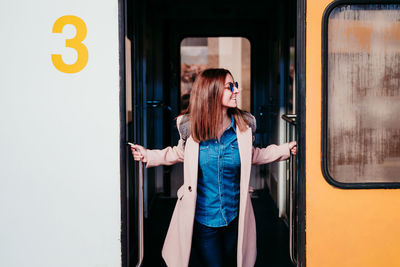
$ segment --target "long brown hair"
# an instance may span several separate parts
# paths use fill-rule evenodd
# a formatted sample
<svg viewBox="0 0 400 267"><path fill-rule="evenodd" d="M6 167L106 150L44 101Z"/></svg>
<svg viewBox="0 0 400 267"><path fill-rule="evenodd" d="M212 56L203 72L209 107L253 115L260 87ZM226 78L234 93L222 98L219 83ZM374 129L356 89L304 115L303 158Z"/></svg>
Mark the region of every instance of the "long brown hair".
<svg viewBox="0 0 400 267"><path fill-rule="evenodd" d="M207 69L200 73L194 82L191 90L189 106L187 111L190 117L190 132L193 139L197 142L217 138L218 128L222 120L222 98L225 85L225 81L227 74L232 75L228 70L220 68L216 68L214 69ZM236 124L240 131L245 131L250 122L244 117L244 112L237 108L228 108L228 115L233 115Z"/></svg>

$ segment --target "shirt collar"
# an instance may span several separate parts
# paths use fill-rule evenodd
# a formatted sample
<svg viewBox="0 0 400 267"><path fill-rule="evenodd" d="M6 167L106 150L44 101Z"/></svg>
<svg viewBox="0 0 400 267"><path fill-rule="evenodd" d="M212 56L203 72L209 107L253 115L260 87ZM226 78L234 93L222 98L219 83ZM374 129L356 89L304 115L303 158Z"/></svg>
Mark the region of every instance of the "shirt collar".
<svg viewBox="0 0 400 267"><path fill-rule="evenodd" d="M227 129L227 130L231 128L233 129L236 134L236 129L234 121L234 118L232 114L231 116L231 123Z"/></svg>

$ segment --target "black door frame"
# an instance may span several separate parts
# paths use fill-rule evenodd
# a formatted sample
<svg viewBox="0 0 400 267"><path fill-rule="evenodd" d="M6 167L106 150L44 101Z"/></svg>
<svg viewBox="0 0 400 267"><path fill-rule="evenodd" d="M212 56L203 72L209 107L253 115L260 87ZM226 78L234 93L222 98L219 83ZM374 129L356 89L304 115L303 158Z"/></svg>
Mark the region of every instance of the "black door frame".
<svg viewBox="0 0 400 267"><path fill-rule="evenodd" d="M295 70L296 68L296 99L297 103L296 107L297 121L297 140L298 144L297 165L298 170L297 175L297 211L297 230L297 252L298 250L297 258L298 266L306 266L306 177L305 173L306 163L306 156L305 152L306 144L305 134L306 126L306 0L297 0L296 45Z"/></svg>
<svg viewBox="0 0 400 267"><path fill-rule="evenodd" d="M145 126L142 117L143 110L141 107L145 107L145 93L139 89L142 88L144 69L141 61L143 54L143 49L140 42L135 41L143 38L143 28L141 24L143 11L143 5L142 1L138 0L129 1L125 0L118 0L119 14L119 44L120 66L120 158L121 192L121 238L122 266L126 267L134 265L137 259L137 246L130 241L136 240L136 228L133 222L137 219L132 209L136 202L135 183L127 181L132 174L138 172L133 168L128 168L128 165L132 167L133 163L128 161L130 152L126 149L126 141L134 139L137 143L143 142L143 129ZM306 266L306 235L305 231L306 227L305 214L306 208L305 145L305 134L306 118L305 114L306 80L305 74L306 70L306 0L297 0L296 37L296 55L295 60L296 78L297 123L298 157L298 193L297 197L298 219L297 245L298 257L298 266ZM132 85L133 119L142 123L135 124L131 132L133 136L127 136L128 130L126 126L126 90L125 85L126 79L125 70L125 39L127 36L132 42ZM127 16L127 10L131 11L133 15ZM127 173L131 169L133 173Z"/></svg>

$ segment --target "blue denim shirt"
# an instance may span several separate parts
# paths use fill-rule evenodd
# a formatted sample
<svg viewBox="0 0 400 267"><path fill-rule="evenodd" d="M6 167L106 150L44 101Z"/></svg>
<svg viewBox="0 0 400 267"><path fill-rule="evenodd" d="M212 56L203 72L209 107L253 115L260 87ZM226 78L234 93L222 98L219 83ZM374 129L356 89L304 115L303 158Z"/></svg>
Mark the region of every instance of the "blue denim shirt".
<svg viewBox="0 0 400 267"><path fill-rule="evenodd" d="M238 215L238 211L240 188L240 157L239 153L235 126L233 116L231 125L225 130L221 137L219 143L217 139L213 139L200 142L199 147L199 167L195 219L202 224L211 227L216 227L227 226Z"/></svg>

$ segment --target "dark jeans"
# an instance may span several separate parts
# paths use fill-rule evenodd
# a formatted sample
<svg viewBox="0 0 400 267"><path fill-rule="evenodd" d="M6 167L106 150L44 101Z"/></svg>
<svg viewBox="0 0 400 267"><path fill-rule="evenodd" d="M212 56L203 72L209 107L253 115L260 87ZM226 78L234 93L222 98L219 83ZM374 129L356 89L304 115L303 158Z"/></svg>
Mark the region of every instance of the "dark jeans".
<svg viewBox="0 0 400 267"><path fill-rule="evenodd" d="M199 223L195 219L193 233L193 248L198 256L199 260L202 261L202 266L217 267L232 267L237 266L236 262L237 258L237 246L238 224L238 216L228 226L222 227L209 227Z"/></svg>

